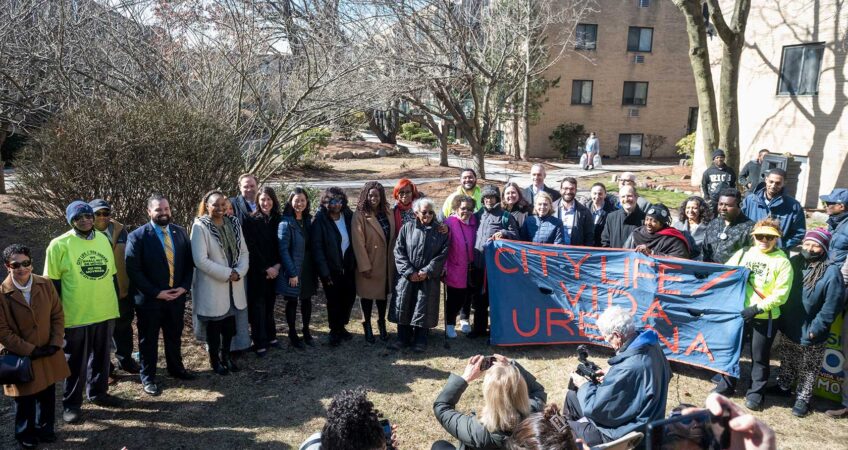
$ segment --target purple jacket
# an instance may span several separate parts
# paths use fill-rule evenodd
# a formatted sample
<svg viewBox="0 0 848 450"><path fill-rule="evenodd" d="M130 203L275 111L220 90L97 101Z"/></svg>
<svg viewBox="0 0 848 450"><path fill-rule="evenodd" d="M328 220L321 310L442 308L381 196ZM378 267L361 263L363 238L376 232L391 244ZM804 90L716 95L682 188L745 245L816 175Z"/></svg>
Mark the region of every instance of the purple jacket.
<svg viewBox="0 0 848 450"><path fill-rule="evenodd" d="M446 285L453 288L467 288L467 281L468 265L474 262L474 247L478 222L475 216L472 214L468 224L463 223L462 220L455 216L448 217L444 222L448 227L450 231L450 242L448 255L444 266L446 274L445 279Z"/></svg>

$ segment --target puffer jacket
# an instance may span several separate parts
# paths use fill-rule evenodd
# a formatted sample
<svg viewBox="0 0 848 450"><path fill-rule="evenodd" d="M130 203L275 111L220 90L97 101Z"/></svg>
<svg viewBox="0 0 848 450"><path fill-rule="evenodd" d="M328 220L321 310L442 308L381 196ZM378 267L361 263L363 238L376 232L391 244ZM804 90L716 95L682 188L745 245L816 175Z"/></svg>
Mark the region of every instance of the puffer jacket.
<svg viewBox="0 0 848 450"><path fill-rule="evenodd" d="M828 249L828 255L831 261L838 263L844 263L848 254L848 212L844 212L838 215L830 217L827 222L828 227L832 234Z"/></svg>
<svg viewBox="0 0 848 450"><path fill-rule="evenodd" d="M564 245L563 233L562 229L563 225L561 220L554 216L550 215L544 217L534 216L527 217L520 230L520 234L521 240L536 243L558 244Z"/></svg>
<svg viewBox="0 0 848 450"><path fill-rule="evenodd" d="M401 227L394 250L394 255L398 276L396 299L392 297L392 302L396 309L398 322L400 324L426 328L432 328L437 325L439 316L440 284L440 277L448 251L449 236L438 231L439 223L434 220L427 226L417 220L405 224ZM427 273L427 277L424 281L413 282L408 278L413 274L422 271Z"/></svg>
<svg viewBox="0 0 848 450"><path fill-rule="evenodd" d="M806 231L806 221L803 208L797 200L783 193L773 199L770 203L765 200L765 183L761 183L751 195L746 196L741 207L743 213L754 222L770 217L777 219L780 223L780 230L783 237L779 240L778 245L781 249L788 249L800 245Z"/></svg>
<svg viewBox="0 0 848 450"><path fill-rule="evenodd" d="M501 231L504 239L519 239L519 228L516 220L511 214L507 212L498 204L490 210L484 208L475 214L478 221L478 225L474 248L475 252L475 266L481 269L485 268L485 247L495 233Z"/></svg>
<svg viewBox="0 0 848 450"><path fill-rule="evenodd" d="M788 301L781 308L781 315L779 325L781 332L791 341L804 346L813 345L825 342L829 336L831 326L838 314L842 312L844 306L845 290L839 264L824 262L828 265L822 277L815 283L813 288L804 287L804 277L810 270L803 256L799 254L789 259L794 272L792 286Z"/></svg>

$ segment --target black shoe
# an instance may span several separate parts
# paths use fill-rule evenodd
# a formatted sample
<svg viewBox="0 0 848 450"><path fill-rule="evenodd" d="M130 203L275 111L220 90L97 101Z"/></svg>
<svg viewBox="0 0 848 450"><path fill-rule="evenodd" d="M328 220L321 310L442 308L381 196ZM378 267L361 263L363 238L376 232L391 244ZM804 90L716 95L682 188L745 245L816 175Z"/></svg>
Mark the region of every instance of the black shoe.
<svg viewBox="0 0 848 450"><path fill-rule="evenodd" d="M66 424L70 424L77 423L81 418L81 408L65 408L62 416L63 420Z"/></svg>
<svg viewBox="0 0 848 450"><path fill-rule="evenodd" d="M300 350L305 349L305 345L295 331L290 331L289 334L289 338L291 346L295 348Z"/></svg>
<svg viewBox="0 0 848 450"><path fill-rule="evenodd" d="M378 320L378 329L380 337L381 340L385 342L388 341L389 337L387 332L385 320Z"/></svg>
<svg viewBox="0 0 848 450"><path fill-rule="evenodd" d="M485 332L481 332L476 330L472 330L470 333L466 334L466 337L470 339L474 339L476 338L485 336L486 334Z"/></svg>
<svg viewBox="0 0 848 450"><path fill-rule="evenodd" d="M795 403L792 409L792 414L799 418L804 417L809 413L809 403L799 399Z"/></svg>
<svg viewBox="0 0 848 450"><path fill-rule="evenodd" d="M311 335L310 331L307 327L302 330L302 339L305 344L311 347L314 347L315 345L314 339Z"/></svg>
<svg viewBox="0 0 848 450"><path fill-rule="evenodd" d="M334 332L331 331L329 335L328 341L328 345L331 347L337 347L341 344L342 340L341 334Z"/></svg>
<svg viewBox="0 0 848 450"><path fill-rule="evenodd" d="M723 389L723 390L718 387L716 387L711 390L711 393L715 393L726 397L730 397L734 395L735 393L735 388L729 388Z"/></svg>
<svg viewBox="0 0 848 450"><path fill-rule="evenodd" d="M362 323L362 324L364 332L364 337L367 343L372 343L372 344L376 342L376 340L373 333L372 328L370 321L366 321Z"/></svg>
<svg viewBox="0 0 848 450"><path fill-rule="evenodd" d="M753 394L746 397L745 406L750 410L754 411L758 411L762 410L763 406L763 397L757 394Z"/></svg>
<svg viewBox="0 0 848 450"><path fill-rule="evenodd" d="M267 355L268 351L267 349L263 348L262 349L258 349L254 350L254 352L258 359L259 358L263 358Z"/></svg>
<svg viewBox="0 0 848 450"><path fill-rule="evenodd" d="M143 385L143 391L147 394L153 396L159 396L161 393L161 391L157 384L153 382L151 382Z"/></svg>
<svg viewBox="0 0 848 450"><path fill-rule="evenodd" d="M135 360L131 358L127 358L120 362L118 368L130 374L138 374L141 369L139 364Z"/></svg>
<svg viewBox="0 0 848 450"><path fill-rule="evenodd" d="M92 403L100 407L115 408L123 406L124 401L114 396L107 394L103 394L91 399Z"/></svg>
<svg viewBox="0 0 848 450"><path fill-rule="evenodd" d="M276 349L280 349L283 347L277 339L275 339L269 342L269 346Z"/></svg>
<svg viewBox="0 0 848 450"><path fill-rule="evenodd" d="M405 342L398 338L393 341L386 346L388 350L400 350L404 348L409 347L410 344L407 342Z"/></svg>
<svg viewBox="0 0 848 450"><path fill-rule="evenodd" d="M237 357L233 352L231 352L222 358L222 365L228 368L229 371L235 373L241 371L241 368L237 365L236 361Z"/></svg>
<svg viewBox="0 0 848 450"><path fill-rule="evenodd" d="M412 346L412 351L415 353L424 353L426 349L426 345L424 344L420 344L420 343Z"/></svg>
<svg viewBox="0 0 848 450"><path fill-rule="evenodd" d="M25 449L33 449L37 448L38 443L38 439L31 437L24 438L17 438L18 443L20 448Z"/></svg>
<svg viewBox="0 0 848 450"><path fill-rule="evenodd" d="M183 369L175 371L169 372L170 376L174 378L186 381L195 380L196 376L190 372L183 368Z"/></svg>
<svg viewBox="0 0 848 450"><path fill-rule="evenodd" d="M229 375L229 369L225 365L221 364L221 359L217 356L210 356L210 364L213 371L220 376L224 376Z"/></svg>
<svg viewBox="0 0 848 450"><path fill-rule="evenodd" d="M353 334L351 333L347 330L343 328L339 332L341 339L345 341L349 341L353 339Z"/></svg>

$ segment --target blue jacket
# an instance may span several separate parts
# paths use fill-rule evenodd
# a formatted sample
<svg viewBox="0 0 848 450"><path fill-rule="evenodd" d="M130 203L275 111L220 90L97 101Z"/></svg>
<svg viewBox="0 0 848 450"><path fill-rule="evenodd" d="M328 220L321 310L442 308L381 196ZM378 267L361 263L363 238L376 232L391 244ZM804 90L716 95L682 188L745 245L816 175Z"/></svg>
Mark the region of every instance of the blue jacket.
<svg viewBox="0 0 848 450"><path fill-rule="evenodd" d="M840 270L841 264L835 264L829 263L822 276L811 289L804 286L804 276L809 270L802 255L796 255L789 259L794 272L792 289L788 301L780 307L781 313L779 324L781 332L789 339L797 344L807 346L825 342L829 338L831 325L843 310L845 289L843 283L843 278ZM814 335L811 339L808 334Z"/></svg>
<svg viewBox="0 0 848 450"><path fill-rule="evenodd" d="M845 261L848 254L848 211L828 219L828 227L832 234L832 238L829 244L828 251L828 255L831 261L841 264Z"/></svg>
<svg viewBox="0 0 848 450"><path fill-rule="evenodd" d="M562 228L562 221L553 216L540 217L534 215L526 218L520 230L520 236L522 240L535 243L564 244Z"/></svg>
<svg viewBox="0 0 848 450"><path fill-rule="evenodd" d="M301 277L306 251L307 242L305 237L294 217L290 214L282 217L277 232L281 265L280 273L276 280L276 291L284 296L299 297L300 293L300 285L292 288L289 284L289 278L297 276ZM307 222L306 226L310 226Z"/></svg>
<svg viewBox="0 0 848 450"><path fill-rule="evenodd" d="M169 225L174 254L174 285L169 287L169 280L170 276L163 243L156 233L152 224L149 222L136 229L128 235L125 257L127 274L130 282L129 287L129 294L133 299L137 308L154 308L165 300L155 299L160 291L180 287L190 291L194 272L194 261L192 256L190 240L185 229L174 224ZM177 300L182 301L186 299L185 294Z"/></svg>
<svg viewBox="0 0 848 450"><path fill-rule="evenodd" d="M806 231L806 221L803 209L798 201L786 194L782 193L769 204L766 203L765 194L765 183L761 183L754 192L746 197L742 204L742 212L755 223L770 216L779 220L783 237L778 244L784 250L800 244Z"/></svg>
<svg viewBox="0 0 848 450"><path fill-rule="evenodd" d="M600 384L586 383L578 389L578 399L585 417L591 421L608 440L615 440L634 430L641 431L649 422L665 418L668 387L672 373L668 362L658 342L658 335L652 330L647 330L640 333L620 349L617 355L608 360L610 367Z"/></svg>

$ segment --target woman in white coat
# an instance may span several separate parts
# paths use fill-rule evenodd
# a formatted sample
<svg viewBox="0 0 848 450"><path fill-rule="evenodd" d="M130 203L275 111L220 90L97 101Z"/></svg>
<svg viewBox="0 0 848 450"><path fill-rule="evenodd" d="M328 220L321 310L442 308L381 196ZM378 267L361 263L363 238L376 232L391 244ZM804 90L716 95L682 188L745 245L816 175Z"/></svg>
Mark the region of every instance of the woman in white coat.
<svg viewBox="0 0 848 450"><path fill-rule="evenodd" d="M236 333L236 313L247 306L244 284L244 278L247 273L249 257L247 246L243 238L241 226L237 218L226 216L226 197L219 191L210 191L204 197L192 226L191 235L192 254L196 268L192 289L193 313L197 322L204 324L206 339L212 370L222 376L239 370L230 356L230 347L233 337Z"/></svg>

